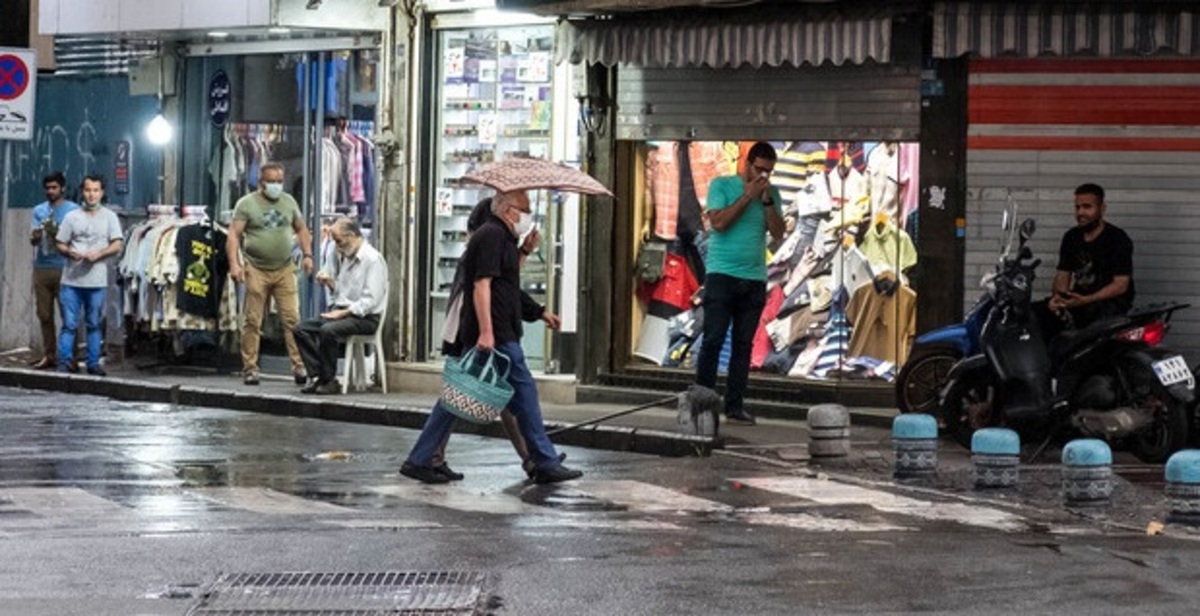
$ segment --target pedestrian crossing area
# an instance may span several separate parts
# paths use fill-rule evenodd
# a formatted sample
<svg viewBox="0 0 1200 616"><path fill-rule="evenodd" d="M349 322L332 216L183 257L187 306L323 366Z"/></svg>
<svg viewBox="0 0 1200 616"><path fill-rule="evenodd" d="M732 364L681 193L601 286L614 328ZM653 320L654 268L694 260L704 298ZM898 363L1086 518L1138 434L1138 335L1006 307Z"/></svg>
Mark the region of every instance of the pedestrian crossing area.
<svg viewBox="0 0 1200 616"><path fill-rule="evenodd" d="M38 532L194 532L251 527L267 528L295 524L314 529L431 529L476 526L479 514L519 529L564 527L631 532L687 531L715 523L780 528L809 532L886 533L965 529L1013 532L1027 531L1034 523L1013 511L986 502L908 494L820 477L778 475L728 478L717 488L686 490L627 479L588 479L551 486L467 481L443 485L425 485L404 480L361 486L342 494L311 493L260 486L187 487L176 485L124 485L0 486L0 536ZM1060 532L1078 534L1080 529L1061 528Z"/></svg>

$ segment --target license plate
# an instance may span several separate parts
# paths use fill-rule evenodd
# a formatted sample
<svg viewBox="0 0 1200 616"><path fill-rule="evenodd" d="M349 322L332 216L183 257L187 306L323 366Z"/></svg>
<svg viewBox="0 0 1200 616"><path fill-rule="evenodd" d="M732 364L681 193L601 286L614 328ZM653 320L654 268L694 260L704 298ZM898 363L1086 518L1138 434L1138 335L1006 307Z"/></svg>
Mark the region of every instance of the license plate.
<svg viewBox="0 0 1200 616"><path fill-rule="evenodd" d="M1152 363L1153 369L1161 383L1165 386L1169 386L1183 382L1188 382L1189 389L1194 387L1194 378L1192 373L1185 360L1182 356L1176 356Z"/></svg>

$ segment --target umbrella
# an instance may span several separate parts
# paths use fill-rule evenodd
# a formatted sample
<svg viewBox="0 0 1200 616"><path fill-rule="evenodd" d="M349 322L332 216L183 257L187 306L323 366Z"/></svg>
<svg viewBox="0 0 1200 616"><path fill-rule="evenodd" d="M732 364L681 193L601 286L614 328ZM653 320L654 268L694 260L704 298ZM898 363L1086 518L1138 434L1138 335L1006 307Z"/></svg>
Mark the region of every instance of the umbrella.
<svg viewBox="0 0 1200 616"><path fill-rule="evenodd" d="M511 158L481 166L463 176L464 181L486 185L500 192L507 192L520 190L549 189L587 194L612 196L611 192L595 179L581 171L563 164L536 158Z"/></svg>

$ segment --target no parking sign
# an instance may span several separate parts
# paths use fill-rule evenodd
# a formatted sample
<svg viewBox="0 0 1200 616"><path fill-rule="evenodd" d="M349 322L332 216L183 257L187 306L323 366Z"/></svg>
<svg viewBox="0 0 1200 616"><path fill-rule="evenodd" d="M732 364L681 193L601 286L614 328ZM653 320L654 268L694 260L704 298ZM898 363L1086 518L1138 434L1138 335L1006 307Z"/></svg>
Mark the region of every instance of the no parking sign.
<svg viewBox="0 0 1200 616"><path fill-rule="evenodd" d="M36 53L33 49L6 48L0 47L0 140L30 140L33 136L36 84Z"/></svg>

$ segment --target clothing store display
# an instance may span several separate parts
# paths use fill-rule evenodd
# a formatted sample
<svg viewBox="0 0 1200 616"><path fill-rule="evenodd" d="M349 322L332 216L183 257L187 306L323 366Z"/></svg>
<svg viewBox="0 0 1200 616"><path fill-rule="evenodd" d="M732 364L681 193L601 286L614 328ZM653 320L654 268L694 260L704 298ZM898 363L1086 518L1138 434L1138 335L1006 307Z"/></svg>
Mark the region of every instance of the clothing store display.
<svg viewBox="0 0 1200 616"><path fill-rule="evenodd" d="M875 284L868 282L855 290L846 308L847 317L854 328L849 347L848 355L852 357L867 356L903 365L916 332L916 293L906 286L899 286L890 294L877 292Z"/></svg>
<svg viewBox="0 0 1200 616"><path fill-rule="evenodd" d="M225 232L206 224L195 224L182 227L176 232L175 249L180 271L177 304L181 311L205 318L216 318L219 314L220 302L229 268L225 247L227 236Z"/></svg>
<svg viewBox="0 0 1200 616"><path fill-rule="evenodd" d="M901 193L901 207L900 220L905 221L913 213L918 211L919 202L920 154L920 144L915 142L899 144L900 154L899 158Z"/></svg>
<svg viewBox="0 0 1200 616"><path fill-rule="evenodd" d="M750 362L751 368L761 368L764 360L772 349L772 343L766 328L767 324L773 321L773 315L777 314L784 300L782 289L777 286L767 291L766 302L761 314L758 327L756 331L752 349Z"/></svg>
<svg viewBox="0 0 1200 616"><path fill-rule="evenodd" d="M877 144L867 155L867 173L869 184L871 215L883 214L894 223L899 223L901 206L900 197L902 183L900 171L899 146L896 142L887 141Z"/></svg>
<svg viewBox="0 0 1200 616"><path fill-rule="evenodd" d="M650 313L668 318L691 308L691 298L701 286L682 255L667 254L663 264L662 276L652 284L644 284L639 289L639 295L647 305Z"/></svg>
<svg viewBox="0 0 1200 616"><path fill-rule="evenodd" d="M864 282L870 281L873 277L872 269L865 254L858 247L849 247L835 251L832 261L832 278L833 284L849 290L855 289Z"/></svg>
<svg viewBox="0 0 1200 616"><path fill-rule="evenodd" d="M874 223L868 227L860 247L862 253L876 270L889 269L893 271L903 273L917 263L917 250L907 232L897 226L893 223L889 222L884 224Z"/></svg>
<svg viewBox="0 0 1200 616"><path fill-rule="evenodd" d="M678 143L673 141L655 142L648 152L646 164L646 181L654 214L653 234L657 237L669 240L675 238L679 214L679 176Z"/></svg>
<svg viewBox="0 0 1200 616"><path fill-rule="evenodd" d="M840 225L855 225L869 218L870 210L869 191L866 176L853 166L839 165L827 174L828 188L833 211L831 215L834 221Z"/></svg>
<svg viewBox="0 0 1200 616"><path fill-rule="evenodd" d="M848 357L848 352L851 339L851 331L846 315L838 310L834 310L826 327L825 333L818 345L817 357L812 369L812 374L820 378L825 378L829 372L840 368Z"/></svg>

